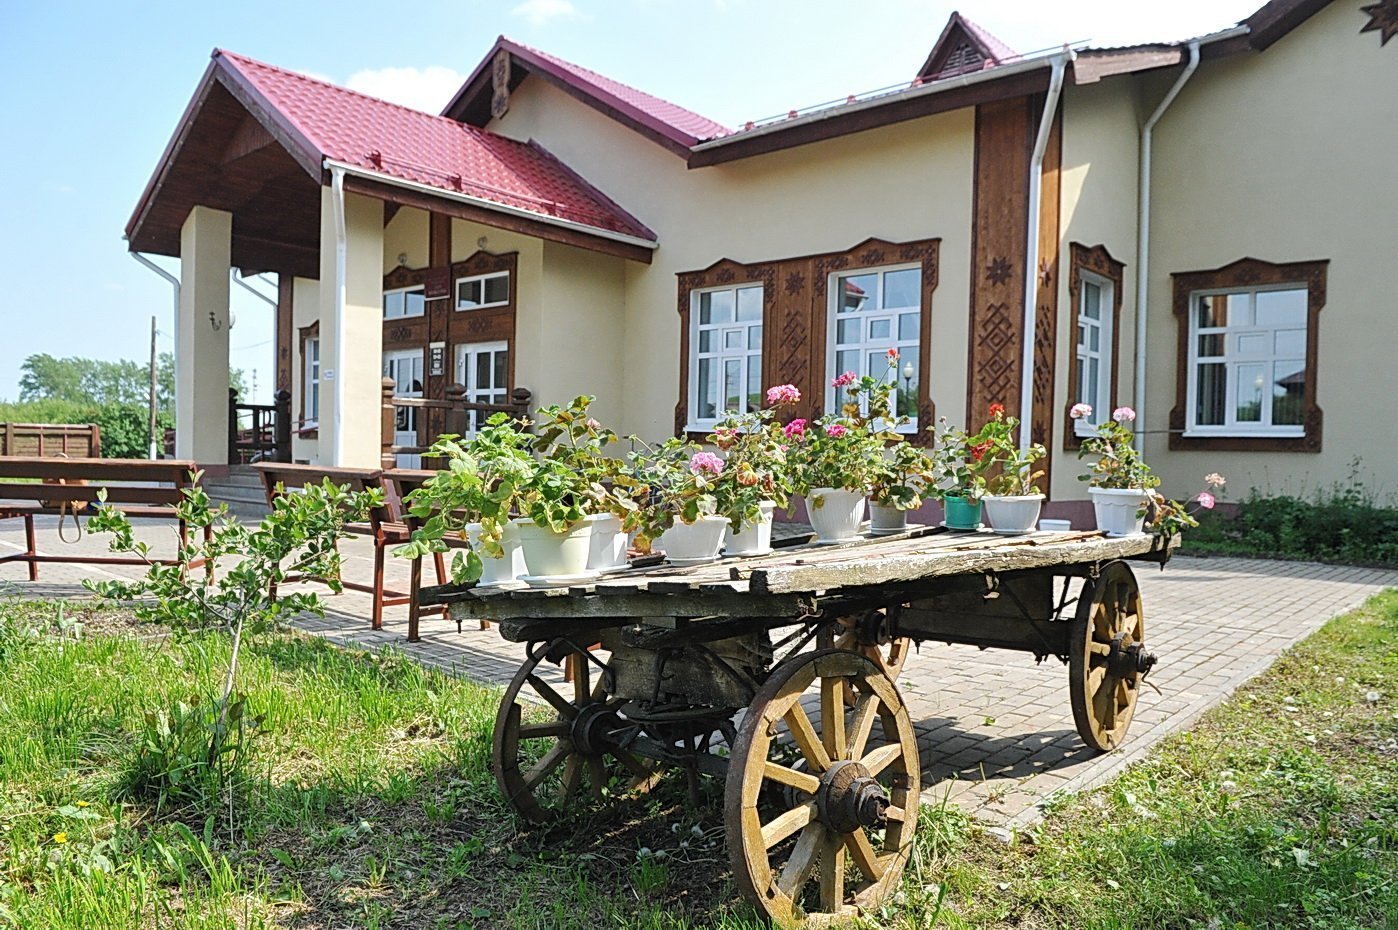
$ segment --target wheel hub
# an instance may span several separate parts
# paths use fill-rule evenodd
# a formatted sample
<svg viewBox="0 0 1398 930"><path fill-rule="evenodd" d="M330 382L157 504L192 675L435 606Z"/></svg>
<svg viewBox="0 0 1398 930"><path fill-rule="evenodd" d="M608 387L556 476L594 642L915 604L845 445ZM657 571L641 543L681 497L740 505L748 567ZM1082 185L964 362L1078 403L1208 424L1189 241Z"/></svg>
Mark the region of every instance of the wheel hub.
<svg viewBox="0 0 1398 930"><path fill-rule="evenodd" d="M1147 653L1142 642L1123 646L1125 632L1117 634L1112 640L1107 662L1108 674L1115 678L1127 680L1129 686L1134 686L1138 680L1146 677L1157 662L1157 657L1152 653Z"/></svg>
<svg viewBox="0 0 1398 930"><path fill-rule="evenodd" d="M611 734L622 726L620 719L614 710L599 702L586 705L581 708L573 722L570 733L570 740L579 752L588 756L600 756L612 745Z"/></svg>
<svg viewBox="0 0 1398 930"><path fill-rule="evenodd" d="M833 763L821 778L816 797L819 820L830 829L841 834L851 833L860 827L877 827L886 823L886 811L891 803L886 790L870 774L867 768L858 762L844 760Z"/></svg>

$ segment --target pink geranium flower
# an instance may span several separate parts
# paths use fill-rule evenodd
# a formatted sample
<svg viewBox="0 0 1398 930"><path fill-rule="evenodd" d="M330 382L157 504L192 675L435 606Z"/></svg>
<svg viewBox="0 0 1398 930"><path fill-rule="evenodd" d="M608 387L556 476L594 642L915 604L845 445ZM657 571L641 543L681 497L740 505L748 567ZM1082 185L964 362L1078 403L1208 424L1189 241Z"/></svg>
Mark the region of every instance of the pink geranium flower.
<svg viewBox="0 0 1398 930"><path fill-rule="evenodd" d="M801 418L797 418L789 422L782 430L788 439L794 439L804 435L806 429L807 421Z"/></svg>
<svg viewBox="0 0 1398 930"><path fill-rule="evenodd" d="M1199 494L1197 499L1200 506L1205 509L1213 509L1216 503L1214 495L1206 491Z"/></svg>
<svg viewBox="0 0 1398 930"><path fill-rule="evenodd" d="M832 386L838 388L846 387L854 383L857 379L856 374L852 371L847 371L832 380Z"/></svg>
<svg viewBox="0 0 1398 930"><path fill-rule="evenodd" d="M781 406L794 404L799 402L801 396L799 390L793 385L787 384L770 387L766 394L766 399L769 406Z"/></svg>
<svg viewBox="0 0 1398 930"><path fill-rule="evenodd" d="M1076 403L1071 408L1069 414L1072 419L1088 418L1092 417L1093 409L1091 405L1084 403Z"/></svg>
<svg viewBox="0 0 1398 930"><path fill-rule="evenodd" d="M1132 408L1123 406L1115 409L1112 415L1113 420L1122 423L1133 422L1136 418L1136 413Z"/></svg>
<svg viewBox="0 0 1398 930"><path fill-rule="evenodd" d="M839 438L845 435L848 431L847 427L842 424L835 423L826 425L824 429L827 435L832 438Z"/></svg>
<svg viewBox="0 0 1398 930"><path fill-rule="evenodd" d="M713 453L701 451L693 455L690 461L690 468L693 473L698 474L708 473L714 475L720 474L724 466L723 460Z"/></svg>

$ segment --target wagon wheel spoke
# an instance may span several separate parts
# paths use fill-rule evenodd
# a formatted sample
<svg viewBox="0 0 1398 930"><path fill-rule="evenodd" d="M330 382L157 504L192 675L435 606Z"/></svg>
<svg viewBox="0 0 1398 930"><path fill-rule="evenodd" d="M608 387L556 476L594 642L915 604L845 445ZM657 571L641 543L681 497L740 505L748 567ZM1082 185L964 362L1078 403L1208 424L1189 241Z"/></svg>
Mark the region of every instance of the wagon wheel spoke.
<svg viewBox="0 0 1398 930"><path fill-rule="evenodd" d="M915 833L920 769L915 732L895 684L872 658L854 651L830 650L801 655L780 666L762 687L748 709L733 747L726 787L727 846L733 873L743 891L774 923L784 926L820 926L878 907L897 886ZM819 698L821 715L809 715L801 702L803 695ZM858 696L852 712L846 709L840 696L846 685ZM881 720L881 742L869 750L874 720ZM806 769L790 764L793 743Z"/></svg>
<svg viewBox="0 0 1398 930"><path fill-rule="evenodd" d="M527 680L537 694L553 706L564 717L570 721L577 716L577 707L561 695L550 685L536 675L530 675Z"/></svg>
<svg viewBox="0 0 1398 930"><path fill-rule="evenodd" d="M574 754L569 756L566 763L560 788L560 804L565 807L571 802L578 792L582 771L583 764L581 756Z"/></svg>
<svg viewBox="0 0 1398 930"><path fill-rule="evenodd" d="M523 782L526 788L531 791L546 777L555 770L572 754L571 745L559 741L524 777Z"/></svg>

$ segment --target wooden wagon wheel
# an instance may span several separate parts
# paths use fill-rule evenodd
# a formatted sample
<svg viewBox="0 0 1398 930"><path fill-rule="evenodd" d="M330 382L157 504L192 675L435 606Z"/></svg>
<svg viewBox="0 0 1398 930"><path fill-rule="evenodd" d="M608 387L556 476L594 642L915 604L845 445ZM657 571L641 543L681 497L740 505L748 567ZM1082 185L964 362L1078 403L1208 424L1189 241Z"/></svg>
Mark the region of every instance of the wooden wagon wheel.
<svg viewBox="0 0 1398 930"><path fill-rule="evenodd" d="M913 841L918 807L920 770L915 733L897 687L872 659L850 651L826 650L801 655L780 666L762 687L744 717L732 755L726 784L725 815L729 858L739 887L769 917L781 926L822 927L878 906L897 886ZM817 682L821 713L817 727L799 701ZM856 705L848 711L840 697L846 682L858 693ZM882 741L870 749L874 722L879 721ZM798 751L803 761L793 766L789 757Z"/></svg>
<svg viewBox="0 0 1398 930"><path fill-rule="evenodd" d="M610 736L625 725L617 710L623 700L616 698L608 699L598 670L587 658L585 649L561 639L536 647L517 672L501 701L495 724L492 762L496 781L507 802L525 819L541 823L587 794L600 801L606 788L617 778L629 789L649 788L657 774L651 763L615 745ZM549 659L561 659L572 668L571 681L556 687L539 675L539 664Z"/></svg>
<svg viewBox="0 0 1398 930"><path fill-rule="evenodd" d="M898 678L912 646L912 640L907 637L890 636L885 625L880 621L876 643L864 643L860 641L859 631L860 617L842 617L840 621L844 629L834 638L833 647L844 650L858 652L870 658L895 682ZM885 610L881 609L874 613L879 620L885 615Z"/></svg>
<svg viewBox="0 0 1398 930"><path fill-rule="evenodd" d="M1095 580L1089 578L1080 596L1077 612L1070 629L1069 683L1071 703L1077 731L1087 745L1100 751L1109 751L1123 744L1135 709L1139 682L1156 662L1155 657L1144 650L1144 616L1141 596L1134 574L1125 562L1109 562Z"/></svg>

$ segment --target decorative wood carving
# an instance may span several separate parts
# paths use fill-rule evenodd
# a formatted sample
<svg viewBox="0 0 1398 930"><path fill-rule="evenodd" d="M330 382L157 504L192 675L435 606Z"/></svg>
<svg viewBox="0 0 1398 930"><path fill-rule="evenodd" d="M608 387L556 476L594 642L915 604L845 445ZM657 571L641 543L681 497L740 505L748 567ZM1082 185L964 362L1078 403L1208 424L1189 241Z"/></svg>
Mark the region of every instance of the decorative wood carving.
<svg viewBox="0 0 1398 930"><path fill-rule="evenodd" d="M502 119L508 111L509 105L509 80L511 68L511 55L506 49L499 49L493 59L491 66L492 87L491 106L491 114L494 119Z"/></svg>
<svg viewBox="0 0 1398 930"><path fill-rule="evenodd" d="M1386 45L1389 40L1398 34L1398 0L1381 0L1375 3L1361 7L1361 11L1369 16L1369 21L1359 32L1363 33L1373 31L1380 33L1381 46Z"/></svg>
<svg viewBox="0 0 1398 930"><path fill-rule="evenodd" d="M1058 321L1058 289L1056 285L1059 265L1062 114L1061 108L1053 121L1041 168L1041 202L1039 224L1037 281L1033 357L1033 391L1030 416L1026 417L1032 441L1048 448L1052 442L1055 405L1054 399ZM1031 110L1032 132L1036 133L1046 101L1041 99ZM1043 486L1047 491L1052 485L1052 455L1043 461Z"/></svg>
<svg viewBox="0 0 1398 930"><path fill-rule="evenodd" d="M788 258L777 261L746 265L724 259L701 271L678 274L677 312L680 318L680 390L675 412L675 433L680 434L688 423L688 409L691 291L721 285L741 280L764 282L764 343L763 358L764 386L788 382L798 387L804 399L791 415L810 418L821 415L829 374L826 370L827 281L833 273L853 268L919 261L922 272L921 380L918 401L920 422L928 425L936 419L926 375L932 335L931 320L932 295L938 283L939 239L899 243L870 239L842 252ZM928 441L930 433L920 433L913 441Z"/></svg>
<svg viewBox="0 0 1398 930"><path fill-rule="evenodd" d="M276 313L276 390L292 390L292 368L293 362L291 345L294 325L293 320L293 275L281 274L278 278L278 287Z"/></svg>
<svg viewBox="0 0 1398 930"><path fill-rule="evenodd" d="M1123 303L1124 264L1112 257L1103 244L1090 247L1075 242L1070 245L1069 307L1070 333L1075 330L1081 292L1081 272L1088 271L1112 282L1110 367L1109 372L1109 396L1119 398L1119 371L1121 310ZM1063 407L1064 428L1063 439L1063 450L1075 451L1081 446L1081 440L1075 430L1074 421L1067 415L1074 403L1075 389L1079 375L1075 340L1069 340L1073 345L1068 354L1068 375L1069 395Z"/></svg>
<svg viewBox="0 0 1398 930"><path fill-rule="evenodd" d="M989 282L996 285L1002 285L1012 277L1012 270L1007 258L998 255L986 268L986 277Z"/></svg>
<svg viewBox="0 0 1398 930"><path fill-rule="evenodd" d="M1178 325L1176 403L1170 414L1169 448L1179 450L1321 452L1323 415L1316 401L1319 315L1326 302L1326 279L1329 260L1276 264L1251 258L1243 258L1228 265L1209 271L1173 274L1173 309ZM1198 290L1283 284L1303 285L1308 291L1308 309L1306 359L1306 380L1303 397L1303 437L1268 437L1228 436L1188 437L1182 435L1187 424L1190 297Z"/></svg>

